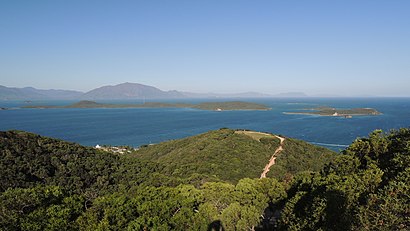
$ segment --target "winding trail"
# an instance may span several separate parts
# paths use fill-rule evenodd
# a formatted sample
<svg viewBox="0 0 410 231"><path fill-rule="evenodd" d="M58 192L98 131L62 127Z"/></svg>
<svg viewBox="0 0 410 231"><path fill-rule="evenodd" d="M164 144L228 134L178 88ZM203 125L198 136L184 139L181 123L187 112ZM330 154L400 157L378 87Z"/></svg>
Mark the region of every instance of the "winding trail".
<svg viewBox="0 0 410 231"><path fill-rule="evenodd" d="M248 131L242 130L244 131L239 130L234 133L247 135L251 137L255 140L260 141L261 138L268 137L275 137L279 139L280 141L280 146L276 149L274 153L271 157L268 164L264 167L263 171L261 174L260 179L265 178L266 178L266 174L269 172L270 168L270 167L274 165L277 157L280 152L283 151L283 144L285 140L286 139L277 135L273 135L268 133L252 131Z"/></svg>
<svg viewBox="0 0 410 231"><path fill-rule="evenodd" d="M280 139L280 146L276 149L274 153L270 159L268 164L264 167L263 172L261 174L260 179L265 178L266 178L266 174L269 172L271 165L272 167L275 163L276 158L279 153L283 150L283 143L285 140L285 138L275 135L276 138Z"/></svg>

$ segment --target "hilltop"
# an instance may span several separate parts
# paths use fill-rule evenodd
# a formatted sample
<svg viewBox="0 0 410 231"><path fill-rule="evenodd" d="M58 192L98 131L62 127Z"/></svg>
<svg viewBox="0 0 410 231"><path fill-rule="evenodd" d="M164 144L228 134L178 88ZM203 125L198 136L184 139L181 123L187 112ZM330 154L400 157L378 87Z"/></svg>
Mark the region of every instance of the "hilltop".
<svg viewBox="0 0 410 231"><path fill-rule="evenodd" d="M185 96L183 94L175 90L171 91L163 91L155 87L136 83L130 83L126 82L128 83L124 83L112 86L104 86L90 91L86 93L81 96L82 99L136 99L134 98L140 99L145 98L149 99L162 98L181 98Z"/></svg>
<svg viewBox="0 0 410 231"><path fill-rule="evenodd" d="M40 136L35 134L19 131L0 132L0 144L1 150L0 171L4 177L0 185L0 191L5 190L9 187L29 187L39 183L58 183L63 179L62 183L70 178L78 180L85 179L88 183L83 183L71 186L71 190L81 185L81 187L91 187L100 175L109 174L113 177L118 173L118 169L122 169L126 166L136 169L148 169L143 171L175 177L178 181L195 177L219 181L236 182L243 178L259 178L263 169L280 144L279 140L272 135L267 133L262 137L256 137L242 132L229 129L221 129L182 139L170 141L152 145L143 146L130 154L122 156L115 155L96 149L82 146L77 144ZM286 174L292 175L303 170L317 171L326 163L335 157L335 153L327 149L309 144L305 142L286 138L282 155L271 169L272 174L267 176L282 178ZM87 171L99 171L91 176ZM139 177L135 172L129 178ZM150 176L144 180L150 182ZM28 169L24 166L33 165ZM298 162L292 163L295 158ZM124 174L123 178L128 178Z"/></svg>
<svg viewBox="0 0 410 231"><path fill-rule="evenodd" d="M167 172L172 175L182 177L187 177L194 173L207 175L218 178L225 181L234 182L246 177L253 178L259 178L265 166L269 161L271 157L279 146L279 140L273 136L269 135L256 139L254 137L234 131L230 129L220 129L184 139L165 142L140 148L140 149L132 154L135 158L156 162L164 165ZM290 177L294 174L300 171L317 171L322 168L324 164L329 162L337 154L327 149L309 144L305 142L292 139L287 139L284 143L284 149L277 161L268 174L268 176L275 177L282 180L285 176Z"/></svg>

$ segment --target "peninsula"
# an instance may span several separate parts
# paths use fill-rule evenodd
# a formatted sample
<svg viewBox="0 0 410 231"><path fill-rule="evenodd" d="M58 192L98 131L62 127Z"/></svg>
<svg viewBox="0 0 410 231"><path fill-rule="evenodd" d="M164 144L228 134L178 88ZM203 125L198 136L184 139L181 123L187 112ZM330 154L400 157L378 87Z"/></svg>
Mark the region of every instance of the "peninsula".
<svg viewBox="0 0 410 231"><path fill-rule="evenodd" d="M40 106L33 105L21 107L24 108L45 109L52 108L190 108L204 110L219 111L242 110L270 110L271 108L261 104L246 102L239 101L219 102L206 102L197 104L179 103L169 103L153 102L149 102L142 104L113 104L99 103L92 101L85 100L70 105L62 106L38 105Z"/></svg>
<svg viewBox="0 0 410 231"><path fill-rule="evenodd" d="M340 109L329 107L316 107L318 108L302 109L306 111L300 112L284 112L284 114L293 114L310 115L331 116L348 118L352 118L352 116L369 116L380 115L381 113L375 109L371 108L360 108L344 109Z"/></svg>

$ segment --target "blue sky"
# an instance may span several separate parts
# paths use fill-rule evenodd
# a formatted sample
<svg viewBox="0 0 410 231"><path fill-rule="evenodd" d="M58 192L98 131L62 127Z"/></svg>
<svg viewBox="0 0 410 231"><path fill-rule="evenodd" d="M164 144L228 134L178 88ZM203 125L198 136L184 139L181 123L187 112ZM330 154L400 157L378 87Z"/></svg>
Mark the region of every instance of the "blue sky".
<svg viewBox="0 0 410 231"><path fill-rule="evenodd" d="M39 1L2 0L0 4L0 85L18 87L31 86L44 89L71 89L85 91L104 85L110 85L125 82L135 82L155 86L164 90L174 89L183 91L227 93L249 91L255 91L273 94L283 92L301 91L308 94L352 96L376 95L383 96L410 96L410 1L405 0L333 1L253 1L247 0L159 1L155 0L143 1L91 1L61 0Z"/></svg>

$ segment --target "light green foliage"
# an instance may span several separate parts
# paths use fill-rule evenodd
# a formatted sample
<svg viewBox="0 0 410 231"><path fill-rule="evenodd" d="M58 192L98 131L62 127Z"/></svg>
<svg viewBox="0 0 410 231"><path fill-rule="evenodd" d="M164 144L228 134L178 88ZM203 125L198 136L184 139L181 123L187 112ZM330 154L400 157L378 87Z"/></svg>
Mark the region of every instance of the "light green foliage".
<svg viewBox="0 0 410 231"><path fill-rule="evenodd" d="M237 202L231 204L223 211L221 216L222 224L225 226L226 230L251 230L254 226L258 224L260 219L260 212L253 206L242 206Z"/></svg>
<svg viewBox="0 0 410 231"><path fill-rule="evenodd" d="M136 205L127 197L123 195L117 194L114 194L106 196L100 197L94 200L92 207L86 210L77 220L80 230L122 230L127 226L130 219L134 219L138 214L136 210Z"/></svg>
<svg viewBox="0 0 410 231"><path fill-rule="evenodd" d="M269 199L262 189L262 185L260 180L246 178L241 180L240 180L236 186L235 187L235 194L234 194L236 201L243 205L253 206L258 210L260 214L262 214L264 209L267 207L268 199Z"/></svg>
<svg viewBox="0 0 410 231"><path fill-rule="evenodd" d="M273 178L263 178L256 182L259 184L259 188L260 192L262 192L268 200L268 203L274 204L283 199L286 198L286 191L283 183L280 183L277 179Z"/></svg>
<svg viewBox="0 0 410 231"><path fill-rule="evenodd" d="M220 212L226 208L234 199L232 196L235 189L235 186L229 183L215 182L207 182L202 186L202 190L204 193L205 197L205 201L209 203L214 207L216 208L218 212Z"/></svg>
<svg viewBox="0 0 410 231"><path fill-rule="evenodd" d="M84 200L82 197L75 195L66 197L61 188L54 186L46 186L48 187L38 186L33 188L23 189L19 188L7 190L0 195L0 230L58 230L62 229L67 230L76 230L75 218L83 212L84 208Z"/></svg>
<svg viewBox="0 0 410 231"><path fill-rule="evenodd" d="M274 179L252 179L246 178L239 181L236 186L223 183L206 183L203 188L206 201L219 211L219 215L218 219L225 226L226 230L248 230L260 223L261 216L268 205L268 203L272 203L284 198L286 194L283 186Z"/></svg>
<svg viewBox="0 0 410 231"><path fill-rule="evenodd" d="M276 187L268 192L264 187L270 187L264 183L277 184L276 179L271 181L255 179L243 179L236 185L218 182L208 182L198 189L190 185L180 185L176 187L145 187L139 186L131 190L127 196L121 195L113 195L109 197L101 197L96 199L93 204L77 221L82 230L139 230L143 229L164 230L208 230L210 223L218 221L228 230L233 227L238 230L245 230L258 225L262 214L270 200L269 195L277 200L282 199L285 194L284 188L280 186Z"/></svg>

